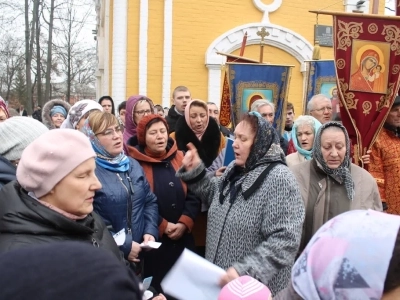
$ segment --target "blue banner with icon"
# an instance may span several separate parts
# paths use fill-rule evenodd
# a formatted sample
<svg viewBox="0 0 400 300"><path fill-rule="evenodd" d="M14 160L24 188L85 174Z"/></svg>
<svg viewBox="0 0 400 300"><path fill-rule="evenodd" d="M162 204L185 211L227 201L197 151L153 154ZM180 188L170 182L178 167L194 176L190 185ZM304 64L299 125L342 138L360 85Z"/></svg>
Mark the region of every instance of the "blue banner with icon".
<svg viewBox="0 0 400 300"><path fill-rule="evenodd" d="M230 93L230 99L232 110L232 121L235 127L240 121L243 113L248 112L254 101L264 99L271 101L275 107L275 115L273 125L281 134L284 128L286 117L285 115L289 84L291 76L291 70L293 66L272 65L262 64L247 64L227 63L227 70Z"/></svg>
<svg viewBox="0 0 400 300"><path fill-rule="evenodd" d="M307 73L307 82L304 105L304 112L307 112L307 105L310 99L315 95L319 94L323 94L332 100L338 99L337 94L336 74L334 60L320 60L318 61L306 61Z"/></svg>

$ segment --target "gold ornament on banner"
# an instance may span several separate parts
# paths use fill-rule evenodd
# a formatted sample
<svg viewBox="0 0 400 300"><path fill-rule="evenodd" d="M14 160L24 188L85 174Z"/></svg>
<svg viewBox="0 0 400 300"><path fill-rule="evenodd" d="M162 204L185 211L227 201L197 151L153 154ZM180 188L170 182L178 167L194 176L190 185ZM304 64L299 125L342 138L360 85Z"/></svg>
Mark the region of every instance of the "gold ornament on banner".
<svg viewBox="0 0 400 300"><path fill-rule="evenodd" d="M372 103L370 101L366 101L362 104L363 112L365 115L369 114L372 107Z"/></svg>
<svg viewBox="0 0 400 300"><path fill-rule="evenodd" d="M380 97L380 101L378 103L378 101L376 102L377 106L377 111L380 111L385 107L389 108L390 106L390 100L393 96L394 90L394 83L390 83L387 90L387 94L385 95Z"/></svg>
<svg viewBox="0 0 400 300"><path fill-rule="evenodd" d="M344 69L346 65L345 60L343 59L339 59L336 61L336 65L338 69Z"/></svg>
<svg viewBox="0 0 400 300"><path fill-rule="evenodd" d="M378 29L378 25L375 23L371 23L368 27L368 31L370 34L374 34L377 33Z"/></svg>
<svg viewBox="0 0 400 300"><path fill-rule="evenodd" d="M337 49L345 50L346 52L347 48L347 47L351 47L352 43L352 39L355 39L359 37L360 33L363 33L363 27L362 29L363 23L361 22L359 23L355 22L351 22L347 23L339 20L338 25L338 31L337 35L338 43Z"/></svg>
<svg viewBox="0 0 400 300"><path fill-rule="evenodd" d="M339 80L340 90L342 91L344 98L344 100L348 109L356 109L357 107L358 99L354 99L355 95L354 93L350 92L345 93L348 89L348 84L346 83L344 83L344 79L342 78L340 79Z"/></svg>
<svg viewBox="0 0 400 300"><path fill-rule="evenodd" d="M396 64L394 66L393 64L392 70L392 74L395 75L400 71L400 65Z"/></svg>
<svg viewBox="0 0 400 300"><path fill-rule="evenodd" d="M384 28L382 32L382 35L385 35L385 39L386 41L391 43L391 50L395 52L395 55L400 55L400 28L394 25L384 25Z"/></svg>

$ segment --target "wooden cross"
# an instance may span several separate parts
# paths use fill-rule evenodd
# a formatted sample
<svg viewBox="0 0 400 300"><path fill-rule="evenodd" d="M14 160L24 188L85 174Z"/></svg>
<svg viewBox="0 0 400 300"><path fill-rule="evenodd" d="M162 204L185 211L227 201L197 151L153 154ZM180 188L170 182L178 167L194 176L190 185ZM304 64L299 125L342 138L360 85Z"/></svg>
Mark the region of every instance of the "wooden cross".
<svg viewBox="0 0 400 300"><path fill-rule="evenodd" d="M261 30L257 32L257 35L261 37L260 48L260 63L263 63L263 49L265 42L264 43L264 38L270 35L268 31L267 33L265 26L264 28L263 26Z"/></svg>

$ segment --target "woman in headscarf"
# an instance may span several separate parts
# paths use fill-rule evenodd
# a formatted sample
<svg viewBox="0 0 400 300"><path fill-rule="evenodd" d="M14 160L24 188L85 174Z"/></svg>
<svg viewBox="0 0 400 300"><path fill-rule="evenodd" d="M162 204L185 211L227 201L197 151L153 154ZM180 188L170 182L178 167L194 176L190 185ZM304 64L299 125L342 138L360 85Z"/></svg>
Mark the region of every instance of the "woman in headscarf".
<svg viewBox="0 0 400 300"><path fill-rule="evenodd" d="M212 167L213 171L221 168L223 162L222 155L222 151L225 147L226 142L225 138L221 132L218 124L215 119L209 116L209 112L207 104L203 101L198 99L194 99L187 104L185 108L184 116L180 117L176 123L175 130L170 136L175 139L179 150L188 151L187 144L192 143L196 148L206 168ZM201 210L194 228L194 233L197 249L197 253L204 256L206 236L207 213L208 205L202 202ZM212 163L216 160L216 164Z"/></svg>
<svg viewBox="0 0 400 300"><path fill-rule="evenodd" d="M47 126L47 128L52 129L60 128L62 124L67 117L68 111L70 110L71 106L70 104L65 101L58 99L53 99L55 100L51 100L44 105L42 112L42 120L43 124Z"/></svg>
<svg viewBox="0 0 400 300"><path fill-rule="evenodd" d="M101 189L97 190L94 197L94 211L100 215L114 234L124 230L126 237L125 242L120 248L123 252L127 260L136 263L140 261L139 256L141 249L140 244L155 240L158 236L158 214L157 199L151 190L142 168L137 161L126 156L123 151L122 134L120 125L117 118L112 114L104 112L93 112L85 122L82 131L89 139L96 154L96 174L102 185ZM136 271L140 273L140 268Z"/></svg>
<svg viewBox="0 0 400 300"><path fill-rule="evenodd" d="M265 284L275 294L287 286L291 268L299 247L304 216L304 206L298 185L293 175L285 164L283 151L280 146L280 139L275 129L255 111L244 115L243 119L235 128L233 148L235 153L235 160L231 162L221 177L215 177L205 176L205 166L193 145L189 145L189 150L185 155L182 168L177 172L178 176L188 183L188 187L203 200L209 200L206 252L206 259L227 271L221 279L222 285L236 278L247 274Z"/></svg>
<svg viewBox="0 0 400 300"><path fill-rule="evenodd" d="M168 126L165 118L158 115L152 114L142 118L137 127L137 135L131 138L128 142L128 147L129 155L137 160L141 165L150 184L151 190L157 195L159 219L158 217L159 234L162 244L160 248L156 251L151 252L146 255L145 272L145 276L153 276L152 286L157 290L161 291L161 281L177 260L185 248L194 250L194 239L191 233L195 220L200 209L200 200L192 193L187 188L186 184L174 175L182 164L183 152L178 150L175 141L168 136Z"/></svg>
<svg viewBox="0 0 400 300"><path fill-rule="evenodd" d="M151 99L145 96L140 95L130 96L127 101L126 106L125 124L125 128L123 134L124 151L128 154L128 150L126 146L128 141L131 137L136 135L137 131L137 125L142 118L147 115L154 113L154 105Z"/></svg>
<svg viewBox="0 0 400 300"><path fill-rule="evenodd" d="M297 151L297 152L290 154L286 157L286 162L289 168L290 167L312 159L312 154L315 136L319 129L321 124L318 120L311 116L301 116L294 122L291 134L291 138Z"/></svg>
<svg viewBox="0 0 400 300"><path fill-rule="evenodd" d="M50 130L41 135L26 147L19 162L16 175L17 180L4 186L0 191L0 253L8 252L18 248L27 248L42 244L47 244L59 241L77 241L105 249L123 261L115 242L101 218L93 212L93 201L96 190L101 189L101 184L95 174L95 154L89 141L82 133L77 131L59 129L61 130Z"/></svg>
<svg viewBox="0 0 400 300"><path fill-rule="evenodd" d="M3 98L0 97L0 122L4 122L6 119L10 118L10 115L5 102L3 99Z"/></svg>
<svg viewBox="0 0 400 300"><path fill-rule="evenodd" d="M368 92L374 92L374 70L376 66L380 64L380 58L378 53L372 49L368 49L362 54L358 63L358 67L357 71L352 74L350 80L350 84L349 89L352 90Z"/></svg>
<svg viewBox="0 0 400 300"><path fill-rule="evenodd" d="M300 250L301 251L309 241L315 232L327 221L340 214L349 210L364 209L371 209L382 211L382 204L376 181L367 171L351 163L350 154L350 143L347 131L341 124L334 122L328 122L321 126L315 138L313 149L313 159L301 164L295 165L291 169L300 185L302 196L306 209L306 215L302 243Z"/></svg>
<svg viewBox="0 0 400 300"><path fill-rule="evenodd" d="M70 109L67 117L62 124L60 128L64 128L80 130L83 126L84 123L90 114L94 111L103 111L103 107L99 104L93 100L80 100L73 105Z"/></svg>
<svg viewBox="0 0 400 300"><path fill-rule="evenodd" d="M281 292L273 300L295 300L310 299L314 300L337 299L374 299L391 300L400 299L400 217L370 210L366 211L357 210L344 213L334 218L322 226L312 238L292 269L291 282L287 289Z"/></svg>
<svg viewBox="0 0 400 300"><path fill-rule="evenodd" d="M113 100L111 96L103 96L99 99L98 103L103 107L103 111L110 113L114 115L115 115L115 105Z"/></svg>

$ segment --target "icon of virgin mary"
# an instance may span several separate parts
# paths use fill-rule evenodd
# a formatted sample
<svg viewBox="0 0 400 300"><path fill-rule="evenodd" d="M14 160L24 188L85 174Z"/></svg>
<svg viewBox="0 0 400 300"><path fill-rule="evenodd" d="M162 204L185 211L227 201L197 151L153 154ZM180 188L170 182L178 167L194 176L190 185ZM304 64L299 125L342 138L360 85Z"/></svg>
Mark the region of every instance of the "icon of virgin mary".
<svg viewBox="0 0 400 300"><path fill-rule="evenodd" d="M369 49L364 51L361 55L359 62L357 60L358 68L351 76L349 89L351 90L367 92L376 92L374 89L374 84L375 76L374 72L375 68L379 65L380 59L379 54L375 50Z"/></svg>

